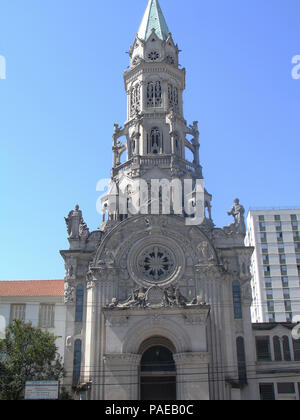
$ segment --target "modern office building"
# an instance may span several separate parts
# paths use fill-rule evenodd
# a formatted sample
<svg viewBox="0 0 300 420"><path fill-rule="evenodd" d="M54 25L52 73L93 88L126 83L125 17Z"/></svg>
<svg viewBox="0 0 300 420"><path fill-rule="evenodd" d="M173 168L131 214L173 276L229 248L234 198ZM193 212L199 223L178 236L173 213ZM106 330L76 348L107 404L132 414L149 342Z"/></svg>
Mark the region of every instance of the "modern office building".
<svg viewBox="0 0 300 420"><path fill-rule="evenodd" d="M252 278L251 282L253 298L253 302L251 308L252 318L252 322L291 322L297 315L300 316L300 208L296 209L280 209L250 210L248 215L247 222L248 227L246 237L245 244L255 248L252 258L251 270Z"/></svg>

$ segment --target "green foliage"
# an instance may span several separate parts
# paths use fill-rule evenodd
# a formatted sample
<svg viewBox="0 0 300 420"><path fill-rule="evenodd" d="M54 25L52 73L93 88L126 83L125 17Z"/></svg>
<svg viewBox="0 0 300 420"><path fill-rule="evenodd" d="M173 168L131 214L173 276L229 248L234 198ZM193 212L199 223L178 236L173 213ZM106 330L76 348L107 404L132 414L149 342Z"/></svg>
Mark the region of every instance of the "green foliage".
<svg viewBox="0 0 300 420"><path fill-rule="evenodd" d="M55 343L56 337L52 334L39 328L33 327L31 323L26 323L16 319L11 325L6 328L5 338L0 341L0 400L18 400L24 398L25 381L60 380L64 375L61 357L57 353L57 348Z"/></svg>

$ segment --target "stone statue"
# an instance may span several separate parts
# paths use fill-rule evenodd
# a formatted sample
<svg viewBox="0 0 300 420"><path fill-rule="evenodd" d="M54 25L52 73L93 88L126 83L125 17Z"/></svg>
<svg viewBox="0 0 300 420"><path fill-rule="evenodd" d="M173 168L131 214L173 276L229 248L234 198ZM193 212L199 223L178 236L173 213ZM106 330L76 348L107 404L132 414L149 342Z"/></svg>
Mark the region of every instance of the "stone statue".
<svg viewBox="0 0 300 420"><path fill-rule="evenodd" d="M79 229L82 218L82 213L80 209L79 210L79 205L75 205L75 210L70 211L67 218L65 218L65 219L67 226L68 234L70 239L79 239Z"/></svg>
<svg viewBox="0 0 300 420"><path fill-rule="evenodd" d="M82 212L79 208L79 205L76 205L74 210L70 211L67 218L65 218L69 239L80 239L82 235L83 236L88 236L89 232L88 228L82 217Z"/></svg>
<svg viewBox="0 0 300 420"><path fill-rule="evenodd" d="M240 204L239 199L236 198L234 201L234 205L228 213L229 217L231 214L234 218L234 223L228 227L233 229L231 230L240 233L245 234L246 232L245 219L244 214L245 216L245 211L244 207Z"/></svg>

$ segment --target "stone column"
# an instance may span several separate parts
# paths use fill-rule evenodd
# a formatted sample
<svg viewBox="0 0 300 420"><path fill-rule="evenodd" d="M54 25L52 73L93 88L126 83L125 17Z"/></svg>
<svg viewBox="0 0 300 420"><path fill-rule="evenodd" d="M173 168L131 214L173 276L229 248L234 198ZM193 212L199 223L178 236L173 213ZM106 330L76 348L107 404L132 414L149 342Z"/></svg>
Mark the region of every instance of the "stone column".
<svg viewBox="0 0 300 420"><path fill-rule="evenodd" d="M113 354L106 354L104 357L105 374L104 381L105 381L104 396L105 400L139 400L139 368L141 360L141 355L137 354Z"/></svg>
<svg viewBox="0 0 300 420"><path fill-rule="evenodd" d="M177 370L177 400L210 400L209 387L209 378L208 374L209 366L209 354L205 352L192 352L190 353L179 353L173 355Z"/></svg>

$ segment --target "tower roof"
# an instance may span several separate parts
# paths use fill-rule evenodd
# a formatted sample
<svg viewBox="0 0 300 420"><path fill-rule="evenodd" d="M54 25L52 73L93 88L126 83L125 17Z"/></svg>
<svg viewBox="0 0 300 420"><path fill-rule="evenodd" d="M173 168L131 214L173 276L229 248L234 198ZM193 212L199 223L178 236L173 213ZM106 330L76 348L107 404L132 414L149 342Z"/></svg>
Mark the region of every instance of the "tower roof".
<svg viewBox="0 0 300 420"><path fill-rule="evenodd" d="M149 0L147 7L138 32L138 37L142 40L147 41L152 32L152 29L155 29L156 34L161 40L165 40L168 38L169 30L166 21L164 17L160 6L158 0Z"/></svg>

